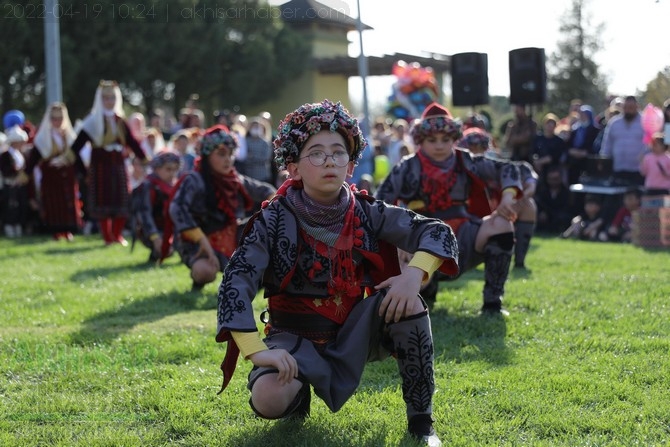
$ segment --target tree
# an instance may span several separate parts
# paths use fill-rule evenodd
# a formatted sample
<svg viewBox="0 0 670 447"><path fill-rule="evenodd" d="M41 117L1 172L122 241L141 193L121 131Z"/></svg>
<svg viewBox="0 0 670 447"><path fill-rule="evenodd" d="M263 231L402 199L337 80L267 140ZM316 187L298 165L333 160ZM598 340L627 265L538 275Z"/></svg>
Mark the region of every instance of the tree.
<svg viewBox="0 0 670 447"><path fill-rule="evenodd" d="M0 30L0 110L20 109L28 116L37 116L40 120L44 105L41 99L44 95L44 56L42 43L44 39L43 26L42 20L37 18L40 0L16 2L3 2L3 18Z"/></svg>
<svg viewBox="0 0 670 447"><path fill-rule="evenodd" d="M660 107L663 105L666 100L670 99L670 66L666 66L663 71L661 71L657 74L656 78L649 82L646 87L646 91L644 95L644 99L646 103L650 103Z"/></svg>
<svg viewBox="0 0 670 447"><path fill-rule="evenodd" d="M276 7L270 7L265 0L220 0L213 3L206 0L127 0L123 2L108 0L59 0L63 97L73 119L84 117L91 107L96 86L101 79L113 79L119 82L126 101L146 111L158 105L177 110L191 94L198 94L205 112L236 105L243 109L273 98L289 80L296 78L307 66L309 54L308 44L283 23ZM0 66L2 109L10 104L25 105L25 101L19 103L19 95L32 101L41 114L45 107L44 100L43 24L41 20L29 21L24 17L0 25L0 54L3 62ZM36 4L44 4L37 0L30 0Z"/></svg>
<svg viewBox="0 0 670 447"><path fill-rule="evenodd" d="M588 0L573 0L570 9L565 12L561 19L560 31L563 38L558 44L558 50L550 56L547 69L548 85L548 105L550 110L560 110L567 111L571 100L579 97L585 104L600 105L607 96L607 78L600 73L594 57L602 47L599 37L604 27L602 23L592 27L590 17L585 10L585 6Z"/></svg>

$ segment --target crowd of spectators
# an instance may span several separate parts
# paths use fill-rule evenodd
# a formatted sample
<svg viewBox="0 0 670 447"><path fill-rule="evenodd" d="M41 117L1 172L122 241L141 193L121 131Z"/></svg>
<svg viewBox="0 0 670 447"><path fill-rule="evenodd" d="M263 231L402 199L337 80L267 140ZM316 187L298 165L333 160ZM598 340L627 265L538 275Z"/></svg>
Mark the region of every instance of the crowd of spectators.
<svg viewBox="0 0 670 447"><path fill-rule="evenodd" d="M596 240L630 240L611 231L612 225L628 225L629 218L621 222L618 215L625 209L632 211L637 206L624 200L624 193L608 194L571 191L571 184L595 184L628 187L638 198L645 194L668 194L670 189L670 161L667 130L670 126L670 99L662 105L666 133L660 132L649 142L645 142L640 108L636 97L614 97L606 108L596 113L593 106L574 99L565 114L549 112L537 119L529 106L511 105L512 117L495 132L489 115L483 111L459 117L465 129L475 127L490 135L487 155L531 164L539 177L534 197L537 205L536 232ZM192 96L173 120L159 109L146 114L134 113L127 118L128 127L148 158L165 149L178 153L180 158L179 176L192 170L198 154L197 142L208 124L224 124L237 136L239 147L236 154L235 167L241 174L278 186L286 179L286 173L278 171L273 162L272 140L276 131L276 123L267 111L250 117L226 110L217 112L209 120L199 107L197 96ZM40 172L33 172L35 165L30 163L32 153L38 151L33 141L38 129L16 109L4 113L4 133L0 133L0 221L6 237L45 232L44 214L40 206ZM408 134L414 123L380 116L373 121L367 138L370 144L349 181L372 194L399 161L417 150ZM133 153L128 153L126 163L130 191L140 184L152 168ZM596 238L573 231L579 220L583 228L595 203L602 221ZM85 193L78 198L83 220L80 232L87 233L97 231L96 222L87 219ZM85 179L80 176L78 180L81 191ZM75 130L80 120L73 123Z"/></svg>

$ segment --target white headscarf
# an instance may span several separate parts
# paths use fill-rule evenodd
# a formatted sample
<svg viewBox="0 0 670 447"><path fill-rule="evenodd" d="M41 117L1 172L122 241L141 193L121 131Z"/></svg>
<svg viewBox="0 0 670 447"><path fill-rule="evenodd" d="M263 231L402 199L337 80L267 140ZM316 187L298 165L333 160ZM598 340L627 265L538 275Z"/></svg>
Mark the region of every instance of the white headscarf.
<svg viewBox="0 0 670 447"><path fill-rule="evenodd" d="M62 112L63 117L62 126L66 139L62 143L64 149L69 148L73 143L76 137L69 115L67 108L62 102L54 102L47 108L33 141L34 145L39 151L43 159L49 158L53 150L52 139L54 132L60 130L53 128L50 118L52 110L58 107Z"/></svg>
<svg viewBox="0 0 670 447"><path fill-rule="evenodd" d="M13 143L20 142L24 143L28 141L29 138L27 133L18 125L14 125L6 131L6 142L11 145Z"/></svg>
<svg viewBox="0 0 670 447"><path fill-rule="evenodd" d="M10 146L7 150L10 155L13 159L14 169L18 171L22 169L25 165L25 159L23 155L20 150L11 146L13 143L17 143L19 142L24 143L28 141L28 134L18 125L16 125L8 129L6 134L7 142Z"/></svg>
<svg viewBox="0 0 670 447"><path fill-rule="evenodd" d="M116 97L115 106L113 112L118 116L124 118L125 116L122 106L122 97L120 89L118 85L115 81L101 81L96 91L93 107L89 115L84 119L82 129L89 135L96 147L102 147L104 135L105 111L102 100L102 90L112 89Z"/></svg>

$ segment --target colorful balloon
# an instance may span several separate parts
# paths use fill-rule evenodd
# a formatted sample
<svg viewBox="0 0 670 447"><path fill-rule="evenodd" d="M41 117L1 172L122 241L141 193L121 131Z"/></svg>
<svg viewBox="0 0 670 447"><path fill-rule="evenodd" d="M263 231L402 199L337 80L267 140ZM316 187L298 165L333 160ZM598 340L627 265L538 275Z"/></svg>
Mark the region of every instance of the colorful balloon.
<svg viewBox="0 0 670 447"><path fill-rule="evenodd" d="M433 69L429 67L422 67L419 63L415 62L409 64L401 60L395 63L392 69L392 73L397 79L392 88L392 94L388 97L387 113L396 118L402 118L408 121L419 117L425 108L437 98L438 94L438 88Z"/></svg>
<svg viewBox="0 0 670 447"><path fill-rule="evenodd" d="M643 142L648 145L651 143L654 132L659 132L663 129L664 120L663 111L659 108L649 103L645 107L642 113L642 125L644 132Z"/></svg>

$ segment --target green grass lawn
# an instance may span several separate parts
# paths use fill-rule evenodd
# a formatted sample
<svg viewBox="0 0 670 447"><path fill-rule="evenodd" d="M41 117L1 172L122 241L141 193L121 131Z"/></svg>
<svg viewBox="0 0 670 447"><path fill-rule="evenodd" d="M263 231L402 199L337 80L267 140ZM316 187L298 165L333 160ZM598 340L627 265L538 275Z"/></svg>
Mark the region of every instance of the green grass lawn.
<svg viewBox="0 0 670 447"><path fill-rule="evenodd" d="M320 400L313 398L312 415L304 424L288 421L273 422L254 418L247 403L246 376L252 364L241 362L229 388L218 396L224 347L215 342L217 284L208 285L202 293L191 293L188 270L173 256L161 268L145 264L148 253L142 246L133 251L119 246L104 247L99 237L89 236L68 244L38 237L0 241L0 446L361 446L414 445L405 435L406 422L395 361L369 364L358 392L338 413L332 414ZM532 273L511 271L505 303L511 314L505 321L479 317L483 270L472 271L454 283L442 283L432 318L435 343L437 389L434 402L436 429L446 446L670 446L670 251L645 250L629 245L580 242L535 237L527 261ZM264 303L260 298L255 305L259 312Z"/></svg>

